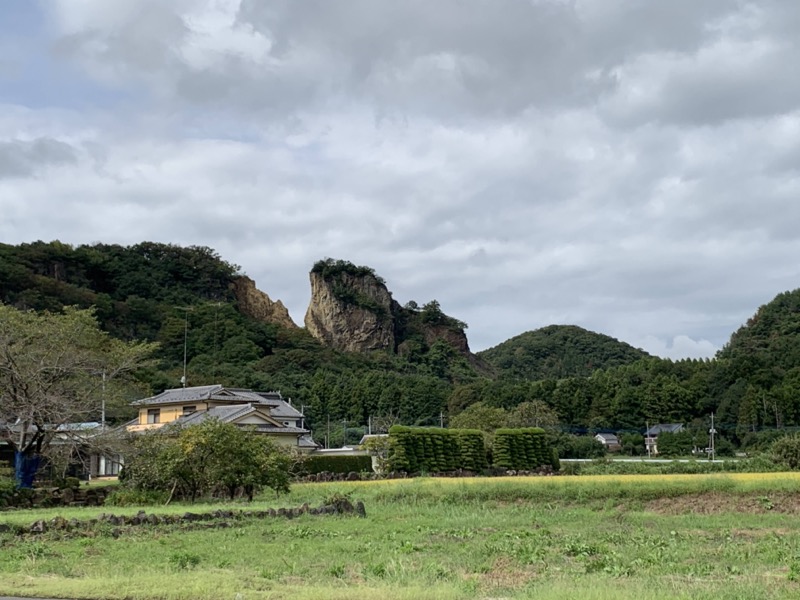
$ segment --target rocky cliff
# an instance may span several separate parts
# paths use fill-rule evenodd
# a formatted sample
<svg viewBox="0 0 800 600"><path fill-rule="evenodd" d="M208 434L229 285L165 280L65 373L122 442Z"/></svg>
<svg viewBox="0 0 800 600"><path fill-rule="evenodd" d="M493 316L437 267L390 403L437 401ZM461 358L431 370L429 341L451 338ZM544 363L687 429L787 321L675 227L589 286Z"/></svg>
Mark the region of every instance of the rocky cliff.
<svg viewBox="0 0 800 600"><path fill-rule="evenodd" d="M310 274L311 300L304 321L309 333L324 344L342 351L359 352L378 350L395 351L395 340L392 313L392 298L383 281L370 269L339 261L328 261L318 262Z"/></svg>
<svg viewBox="0 0 800 600"><path fill-rule="evenodd" d="M306 329L317 339L327 346L341 350L357 352L383 350L408 356L416 352L425 352L438 341L444 341L458 353L473 362L476 358L470 351L465 331L465 324L444 314L435 300L421 307L412 302L404 308L394 301L383 280L369 267L356 266L346 261L327 259L315 264L310 274L311 288L311 299L305 318Z"/></svg>
<svg viewBox="0 0 800 600"><path fill-rule="evenodd" d="M257 289L254 281L247 276L239 276L234 281L231 286L241 313L260 322L270 323L289 328L297 328L285 307L280 300L274 301L265 293Z"/></svg>

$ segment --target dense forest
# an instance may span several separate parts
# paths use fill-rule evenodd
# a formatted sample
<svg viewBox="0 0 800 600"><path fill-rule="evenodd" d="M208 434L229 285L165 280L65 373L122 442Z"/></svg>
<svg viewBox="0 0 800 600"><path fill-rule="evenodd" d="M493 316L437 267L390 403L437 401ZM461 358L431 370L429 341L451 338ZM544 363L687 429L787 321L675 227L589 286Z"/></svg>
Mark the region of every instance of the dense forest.
<svg viewBox="0 0 800 600"><path fill-rule="evenodd" d="M185 344L189 385L215 383L261 389L278 389L303 406L312 426L321 427L329 421L358 429L368 423L420 425L437 424L478 403L508 411L525 402L542 401L556 413L562 430L641 432L647 423L680 422L706 432L710 415L715 412L720 435L736 443L746 443L775 429L800 426L800 290L780 294L739 329L714 359L673 361L654 357L612 338L572 326L551 326L522 334L478 355L483 367L441 339L428 345L420 333L425 322L457 327L466 325L444 314L435 300L420 307L412 302L397 311L402 352L345 353L324 346L304 330L256 321L239 311L232 285L241 274L239 267L225 261L209 248L177 246L147 242L128 247L100 244L73 247L59 242L0 245L0 302L22 309L57 311L68 305L94 308L101 327L120 339L160 342L157 361L138 375L143 388L152 393L180 385ZM319 262L313 268L331 278L350 263ZM115 417L127 417L123 407Z"/></svg>

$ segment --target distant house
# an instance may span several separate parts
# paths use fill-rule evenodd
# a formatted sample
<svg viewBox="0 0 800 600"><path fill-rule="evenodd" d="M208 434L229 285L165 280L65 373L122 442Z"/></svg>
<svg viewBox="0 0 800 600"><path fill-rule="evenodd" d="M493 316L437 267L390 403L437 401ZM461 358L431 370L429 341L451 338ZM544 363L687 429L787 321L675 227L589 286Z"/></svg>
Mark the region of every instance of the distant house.
<svg viewBox="0 0 800 600"><path fill-rule="evenodd" d="M60 454L62 459L66 461L62 466L67 467L65 472L55 472L52 464L49 460L44 460L36 478L48 479L54 477L73 476L86 479L92 477L115 476L119 474L122 462L122 457L102 444L103 435L107 430L98 422L82 422L80 423L66 423L47 428L50 438L48 445L50 453ZM0 441L0 463L14 464L14 448L5 441ZM12 425L7 425L9 431L19 434L22 426L18 422ZM35 432L35 426L31 426L28 431Z"/></svg>
<svg viewBox="0 0 800 600"><path fill-rule="evenodd" d="M251 428L257 433L270 436L280 445L306 451L312 451L318 447L311 437L310 432L304 428L304 415L283 398L279 392L257 392L249 389L229 388L219 385L209 385L165 390L162 394L131 402L140 409L138 417L126 425L127 431L137 433L158 429L168 424L179 427L186 427L200 423L209 418L216 418L223 422Z"/></svg>
<svg viewBox="0 0 800 600"><path fill-rule="evenodd" d="M652 455L658 455L657 442L658 436L662 433L678 433L684 431L684 425L679 423L675 423L671 424L657 424L647 429L645 433L645 448L648 453Z"/></svg>
<svg viewBox="0 0 800 600"><path fill-rule="evenodd" d="M598 433L593 438L602 444L608 452L615 452L621 450L621 444L619 439L615 434L605 433Z"/></svg>

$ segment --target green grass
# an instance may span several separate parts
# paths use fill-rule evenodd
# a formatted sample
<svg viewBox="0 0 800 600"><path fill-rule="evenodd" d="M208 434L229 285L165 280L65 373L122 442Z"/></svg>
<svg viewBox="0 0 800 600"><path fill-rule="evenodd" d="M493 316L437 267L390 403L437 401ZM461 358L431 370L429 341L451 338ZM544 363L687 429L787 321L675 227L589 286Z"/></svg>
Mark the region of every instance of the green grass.
<svg viewBox="0 0 800 600"><path fill-rule="evenodd" d="M788 503L800 489L800 478L790 473L765 476L672 476L484 479L426 479L385 482L296 485L288 497L260 499L254 507L312 505L336 491L366 501L368 518L304 516L293 520L248 520L228 529L136 528L116 539L100 526L91 537L64 539L56 533L20 538L0 533L0 594L116 599L293 599L397 598L401 599L522 598L619 600L789 598L800 596L800 522L784 513L798 508ZM139 507L0 512L0 522L28 523L57 515L91 518L102 512L135 513ZM197 512L231 505L216 504L203 506L146 507L147 512ZM717 507L709 514L697 514L709 507Z"/></svg>

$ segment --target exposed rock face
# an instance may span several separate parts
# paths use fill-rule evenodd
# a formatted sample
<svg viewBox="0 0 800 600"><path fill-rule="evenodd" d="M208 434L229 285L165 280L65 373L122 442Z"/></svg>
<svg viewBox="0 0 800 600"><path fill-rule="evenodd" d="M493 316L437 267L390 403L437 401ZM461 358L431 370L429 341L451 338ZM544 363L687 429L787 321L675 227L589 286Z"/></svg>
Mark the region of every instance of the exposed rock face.
<svg viewBox="0 0 800 600"><path fill-rule="evenodd" d="M353 274L342 272L327 277L321 273L312 271L310 275L311 289L311 300L304 321L309 333L326 345L343 351L360 352L379 350L394 352L395 344L393 321L391 313L392 298L385 285L372 274Z"/></svg>
<svg viewBox="0 0 800 600"><path fill-rule="evenodd" d="M425 341L429 346L439 340L443 340L455 348L457 352L466 357L470 357L471 353L469 347L467 337L463 329L458 329L444 325L437 325L427 324L422 329Z"/></svg>
<svg viewBox="0 0 800 600"><path fill-rule="evenodd" d="M272 301L267 294L257 289L254 281L248 277L242 276L235 280L232 287L240 312L260 322L270 323L289 328L298 328L292 320L286 308L280 300Z"/></svg>

